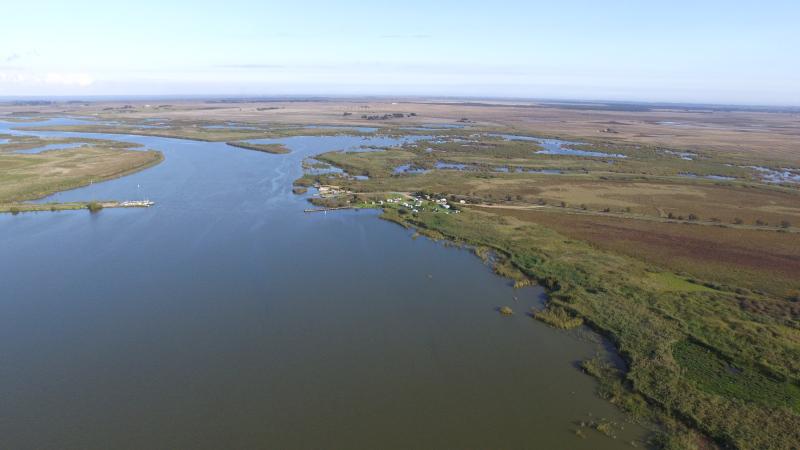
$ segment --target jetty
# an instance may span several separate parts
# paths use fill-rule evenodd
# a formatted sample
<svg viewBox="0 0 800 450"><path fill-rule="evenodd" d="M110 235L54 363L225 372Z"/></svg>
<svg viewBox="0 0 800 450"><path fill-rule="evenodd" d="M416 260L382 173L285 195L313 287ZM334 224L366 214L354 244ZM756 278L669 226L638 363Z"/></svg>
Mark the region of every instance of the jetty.
<svg viewBox="0 0 800 450"><path fill-rule="evenodd" d="M342 206L340 207L318 208L309 209L305 209L304 212L306 213L323 212L339 210L357 209L351 206Z"/></svg>

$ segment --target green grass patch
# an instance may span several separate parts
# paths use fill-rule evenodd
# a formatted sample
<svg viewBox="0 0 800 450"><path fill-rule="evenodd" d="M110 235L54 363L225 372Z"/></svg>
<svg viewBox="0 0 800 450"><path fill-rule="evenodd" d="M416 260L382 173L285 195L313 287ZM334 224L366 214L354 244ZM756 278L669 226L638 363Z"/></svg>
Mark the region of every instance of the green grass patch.
<svg viewBox="0 0 800 450"><path fill-rule="evenodd" d="M710 349L687 340L683 340L674 345L673 354L681 367L685 370L686 377L704 391L714 394L762 404L768 406L786 407L800 413L800 387L796 383L773 374L768 374L756 367L733 364Z"/></svg>
<svg viewBox="0 0 800 450"><path fill-rule="evenodd" d="M558 328L567 329L577 328L583 324L583 319L571 314L563 308L551 305L544 309L531 312L534 318L547 324Z"/></svg>
<svg viewBox="0 0 800 450"><path fill-rule="evenodd" d="M245 149L258 151L275 154L286 154L291 152L287 147L282 144L264 144L245 142L227 142L227 145L234 147Z"/></svg>
<svg viewBox="0 0 800 450"><path fill-rule="evenodd" d="M650 282L655 289L664 292L670 291L689 292L713 292L714 290L706 286L691 282L673 273L667 272L660 272L654 273L652 272L647 274L647 278L646 281Z"/></svg>

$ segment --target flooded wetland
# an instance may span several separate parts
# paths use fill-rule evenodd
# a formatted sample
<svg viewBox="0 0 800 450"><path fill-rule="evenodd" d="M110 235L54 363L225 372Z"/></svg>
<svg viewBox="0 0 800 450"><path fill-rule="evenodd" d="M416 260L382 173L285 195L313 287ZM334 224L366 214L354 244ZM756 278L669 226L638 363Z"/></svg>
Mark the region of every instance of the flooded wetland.
<svg viewBox="0 0 800 450"><path fill-rule="evenodd" d="M6 448L438 448L534 448L609 449L643 446L644 432L596 394L596 381L578 369L579 362L595 355L612 358L598 337L584 329L559 331L533 319L526 313L542 306L545 294L541 287L515 289L469 250L414 236L414 232L379 218L375 210L305 214L306 197L292 194L292 182L303 174L303 160L328 151L397 146L416 137L298 136L257 141L286 146L290 154L272 154L239 149L220 143L135 135L13 130L17 124L0 122L0 133L36 135L45 138L92 138L129 142L163 152L163 163L124 177L58 193L35 201L152 200L151 208L48 212L0 215L0 270L4 275L4 293L0 298L0 435ZM71 119L56 119L36 125L71 125ZM513 316L497 314L500 306L513 308Z"/></svg>

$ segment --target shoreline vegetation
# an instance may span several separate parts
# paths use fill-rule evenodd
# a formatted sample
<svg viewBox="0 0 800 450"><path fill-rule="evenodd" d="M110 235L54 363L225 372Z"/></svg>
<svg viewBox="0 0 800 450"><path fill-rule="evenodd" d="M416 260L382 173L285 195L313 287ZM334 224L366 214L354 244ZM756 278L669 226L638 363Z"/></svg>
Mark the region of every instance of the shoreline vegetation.
<svg viewBox="0 0 800 450"><path fill-rule="evenodd" d="M0 213L17 214L23 212L87 209L94 212L103 208L132 207L144 206L142 202L118 201L112 200L57 203L28 203L56 193L84 187L96 182L101 182L123 177L157 165L164 160L163 153L153 150L140 150L136 144L113 141L76 138L54 139L42 139L29 136L13 136L8 144L0 144L0 207ZM46 149L37 153L17 153L19 150ZM63 146L75 146L48 150L48 146Z"/></svg>
<svg viewBox="0 0 800 450"><path fill-rule="evenodd" d="M735 330L719 325L709 328L710 323L735 317L744 318L737 303L745 299L734 286L721 286L709 289L668 272L651 272L654 268L628 258L600 252L581 242L569 240L544 227L467 209L460 215L421 213L413 217L388 206L381 217L417 231L434 239L446 239L472 246L488 247L525 276L546 287L550 295L545 310L532 312L533 317L557 328L572 328L584 324L610 339L626 362L629 370L623 371L597 361L585 361L582 369L600 381L599 393L639 421L656 424L658 430L655 439L661 448L703 448L708 438L721 447L731 446L744 449L789 448L800 439L800 391L796 377L796 350L779 346L780 337L758 337L756 329ZM695 366L704 364L705 354L696 352L680 359L674 354L673 347L697 344L718 358L720 367L733 367L738 372L725 381L737 387L723 392L697 385L691 376ZM753 317L761 327L778 331L785 325L778 321L765 321L763 317ZM641 281L653 278L669 289L660 292ZM776 300L750 293L751 301L775 305ZM756 341L745 351L739 350L740 342ZM712 387L719 373L706 373ZM735 384L743 379L749 384L740 388ZM746 402L738 392L748 392Z"/></svg>
<svg viewBox="0 0 800 450"><path fill-rule="evenodd" d="M35 212L49 212L79 210L85 209L91 212L97 212L103 209L112 208L143 208L152 206L152 202L138 201L87 201L85 202L68 202L36 203L22 203L0 204L0 213L8 213L15 215L22 213Z"/></svg>
<svg viewBox="0 0 800 450"><path fill-rule="evenodd" d="M357 128L343 127L317 128L305 128L297 126L280 128L251 128L247 127L241 128L232 127L228 128L223 125L210 125L204 122L199 122L150 128L154 126L144 123L134 122L127 125L107 125L90 123L81 125L20 126L16 129L23 131L51 131L108 134L136 135L191 140L206 142L217 142L240 143L240 141L260 139L274 139L298 136L326 136L349 135L366 136L374 134L359 131Z"/></svg>
<svg viewBox="0 0 800 450"><path fill-rule="evenodd" d="M295 181L295 186L316 187L319 193L308 200L318 208L381 208L383 217L435 240L444 239L475 248L478 255L491 253L494 270L520 287L534 282L545 287L550 297L544 309L530 312L530 316L556 328L567 329L585 325L609 339L626 363L623 369L595 359L584 361L581 369L599 380L599 394L654 430L653 443L660 448L701 449L706 448L791 449L800 439L800 303L797 231L790 223L790 215L799 213L800 193L796 186L772 186L753 179L710 181L679 177L680 157L654 167L655 149L613 148L629 157L612 165L589 158L536 155L536 143L505 142L490 138L467 142L453 138L357 153L328 152L314 158L349 173L368 175L363 181L336 174L307 174ZM584 167L583 173L573 176L496 171L494 167L546 167L550 164ZM712 159L699 163L714 172L726 163ZM708 219L690 212L695 208L715 214ZM763 204L786 205L773 213ZM477 163L478 170L463 169Z"/></svg>
<svg viewBox="0 0 800 450"><path fill-rule="evenodd" d="M596 357L582 362L581 369L598 380L599 394L653 430L653 445L667 449L792 449L800 440L800 245L796 236L800 215L800 186L784 179L773 182L763 179L763 170L796 170L799 165L789 140L764 133L765 126L740 135L716 128L681 128L685 135L662 138L674 113L638 111L636 117L615 110L615 119L587 120L593 112L544 108L545 118L560 114L570 120L549 122L548 137L563 136L574 142L565 147L572 153L543 153L544 143L530 141L536 130L503 120L496 108L507 114L538 114L537 106L431 103L430 111L457 110L460 117L490 111L465 129L400 131L376 119L380 132L434 134L438 137L397 148L355 152L331 152L315 156L315 160L366 178L307 173L293 183L298 194L312 187L318 192L308 200L320 208L372 208L382 210L381 217L431 238L467 245L519 288L535 283L545 287L550 297L545 307L528 315L558 329L586 326L608 338L625 363L621 368ZM210 130L184 124L167 130L107 126L45 127L40 129L147 135L228 142L293 135L373 134L321 128L287 128L281 131L233 129ZM276 116L285 108L254 106L252 114ZM510 129L524 139L506 139L486 133L508 133ZM424 122L425 103L412 103ZM742 121L737 115L730 122L740 128ZM654 114L654 119L638 120L641 114Z"/></svg>
<svg viewBox="0 0 800 450"><path fill-rule="evenodd" d="M291 152L285 145L281 144L264 144L245 142L227 142L227 145L234 147L250 150L258 151L267 153L278 154L287 154Z"/></svg>

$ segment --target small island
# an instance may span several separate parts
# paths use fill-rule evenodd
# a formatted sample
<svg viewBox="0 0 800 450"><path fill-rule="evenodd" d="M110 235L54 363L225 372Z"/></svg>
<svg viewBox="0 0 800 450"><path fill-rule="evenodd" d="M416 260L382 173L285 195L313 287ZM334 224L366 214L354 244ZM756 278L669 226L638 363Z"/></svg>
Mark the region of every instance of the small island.
<svg viewBox="0 0 800 450"><path fill-rule="evenodd" d="M251 150L258 151L275 154L286 154L291 152L287 147L282 144L264 144L239 141L234 142L227 142L228 145L234 147Z"/></svg>
<svg viewBox="0 0 800 450"><path fill-rule="evenodd" d="M46 139L37 137L14 135L4 135L7 142L0 145L0 167L4 168L0 176L0 213L17 214L21 212L87 209L94 211L104 208L152 206L148 201L88 201L60 203L29 203L30 201L44 198L55 193L121 177L147 169L162 162L165 156L159 151L145 149L137 144L102 139L70 138Z"/></svg>

